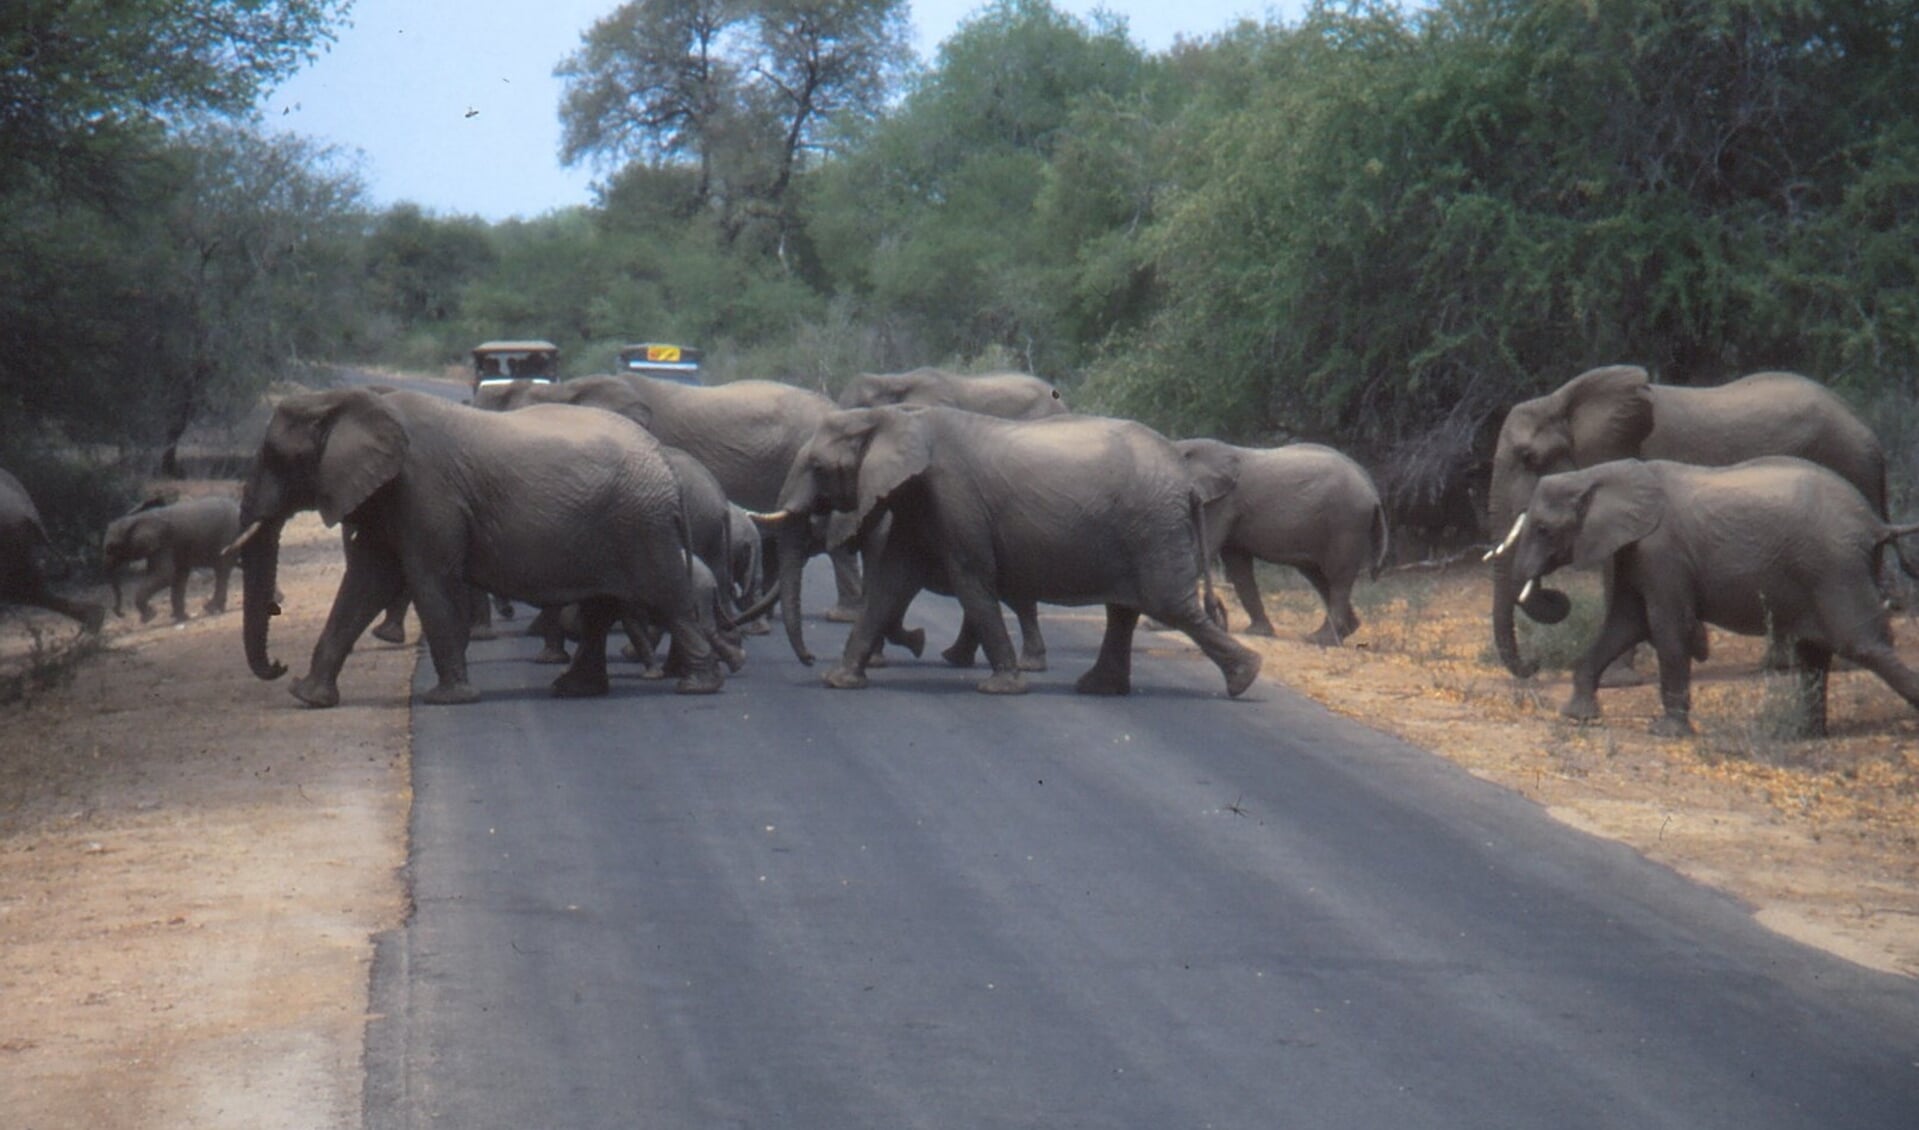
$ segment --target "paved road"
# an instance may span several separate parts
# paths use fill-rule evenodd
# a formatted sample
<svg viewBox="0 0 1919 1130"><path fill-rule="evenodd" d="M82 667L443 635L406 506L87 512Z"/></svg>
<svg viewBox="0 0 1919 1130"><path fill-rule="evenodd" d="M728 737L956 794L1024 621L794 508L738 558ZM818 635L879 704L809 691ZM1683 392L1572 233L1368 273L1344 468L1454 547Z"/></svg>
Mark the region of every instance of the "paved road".
<svg viewBox="0 0 1919 1130"><path fill-rule="evenodd" d="M414 920L382 945L368 1050L370 1127L1245 1128L1884 1128L1919 1127L1919 990L1767 935L1733 904L1413 749L1333 717L1268 680L1239 702L1224 699L1215 670L1164 638L1144 635L1131 699L1089 701L1069 692L1095 650L1094 625L1048 619L1054 666L1022 700L977 696L967 674L907 661L878 672L866 692L828 692L772 638L754 641L752 667L715 698L685 698L627 676L603 701L550 701L525 639L474 646L481 706L415 710ZM923 597L913 616L939 639L957 626L953 605ZM843 630L814 623L815 650L830 654Z"/></svg>

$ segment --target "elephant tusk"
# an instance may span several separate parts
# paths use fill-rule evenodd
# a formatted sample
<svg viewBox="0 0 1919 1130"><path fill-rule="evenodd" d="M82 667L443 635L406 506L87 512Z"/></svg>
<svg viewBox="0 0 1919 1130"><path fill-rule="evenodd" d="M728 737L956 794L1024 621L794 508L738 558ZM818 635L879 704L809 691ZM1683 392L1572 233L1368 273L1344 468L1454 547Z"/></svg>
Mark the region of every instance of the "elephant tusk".
<svg viewBox="0 0 1919 1130"><path fill-rule="evenodd" d="M1527 520L1527 513L1522 511L1505 538L1497 547L1485 554L1482 560L1489 561L1508 552L1519 539Z"/></svg>
<svg viewBox="0 0 1919 1130"><path fill-rule="evenodd" d="M262 520L256 520L222 551L221 556L229 556L238 552L261 531L264 524Z"/></svg>
<svg viewBox="0 0 1919 1130"><path fill-rule="evenodd" d="M762 512L747 510L747 515L757 524L765 526L771 526L780 524L792 516L792 512L788 508L772 512Z"/></svg>
<svg viewBox="0 0 1919 1130"><path fill-rule="evenodd" d="M1533 592L1537 582L1536 578L1528 580L1522 589L1518 597L1518 601L1522 604L1526 603L1530 598Z"/></svg>

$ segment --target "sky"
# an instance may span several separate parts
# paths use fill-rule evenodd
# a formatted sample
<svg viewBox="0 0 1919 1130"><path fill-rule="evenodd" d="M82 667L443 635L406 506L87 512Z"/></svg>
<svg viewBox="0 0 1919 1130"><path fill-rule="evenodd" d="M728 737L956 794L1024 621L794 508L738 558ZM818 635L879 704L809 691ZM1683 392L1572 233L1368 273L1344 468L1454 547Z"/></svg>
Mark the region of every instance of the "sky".
<svg viewBox="0 0 1919 1130"><path fill-rule="evenodd" d="M578 48L586 28L619 5L620 0L360 0L329 51L262 101L268 128L283 128L338 147L354 158L376 208L408 200L442 216L473 215L491 221L535 217L553 209L590 203L595 170L584 165L565 169L558 164L560 82L551 74L558 61ZM1057 8L1086 18L1097 7L1126 18L1133 39L1149 51L1165 50L1179 35L1198 37L1224 30L1242 17L1298 19L1300 0L1052 0ZM984 5L978 0L911 0L916 48L923 59L932 60L938 45Z"/></svg>

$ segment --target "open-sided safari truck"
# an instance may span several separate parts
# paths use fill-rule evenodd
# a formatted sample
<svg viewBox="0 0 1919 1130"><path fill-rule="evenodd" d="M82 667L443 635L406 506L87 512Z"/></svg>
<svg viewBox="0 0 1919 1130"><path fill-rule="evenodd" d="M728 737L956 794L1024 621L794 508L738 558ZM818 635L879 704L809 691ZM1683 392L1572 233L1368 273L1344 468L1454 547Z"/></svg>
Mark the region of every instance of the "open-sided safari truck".
<svg viewBox="0 0 1919 1130"><path fill-rule="evenodd" d="M700 384L701 351L696 348L664 343L638 343L624 346L619 352L619 363L622 372L642 374L692 385Z"/></svg>
<svg viewBox="0 0 1919 1130"><path fill-rule="evenodd" d="M488 384L523 379L552 382L559 378L559 348L551 342L535 340L504 340L484 342L472 350L473 370L473 386L475 391Z"/></svg>

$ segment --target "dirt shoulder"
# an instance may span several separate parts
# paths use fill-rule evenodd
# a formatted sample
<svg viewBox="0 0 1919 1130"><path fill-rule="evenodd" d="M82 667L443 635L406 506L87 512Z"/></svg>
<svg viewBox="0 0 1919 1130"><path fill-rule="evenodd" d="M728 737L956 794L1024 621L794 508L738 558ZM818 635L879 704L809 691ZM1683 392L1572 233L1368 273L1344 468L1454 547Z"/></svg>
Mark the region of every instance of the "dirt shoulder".
<svg viewBox="0 0 1919 1130"><path fill-rule="evenodd" d="M345 671L340 708L303 711L278 683L253 680L240 654L238 613L199 617L208 581L195 579L195 618L182 628L111 621L104 651L81 664L70 683L0 709L0 1104L8 1127L356 1127L360 1123L363 1037L373 936L403 922L408 781L408 685L416 651L365 642ZM1325 650L1287 639L1252 641L1267 657L1266 675L1530 797L1573 826L1627 842L1650 857L1744 899L1765 924L1874 968L1919 976L1919 716L1869 674L1834 674L1830 740L1794 743L1769 736L1774 688L1757 671L1758 643L1719 635L1695 686L1697 738L1665 742L1645 734L1657 706L1651 685L1602 691L1605 724L1579 727L1560 720L1564 676L1518 685L1487 660L1484 569L1398 574L1362 591L1364 626L1347 647ZM277 653L296 668L323 620L341 571L338 536L308 514L285 531L280 578L288 615L275 622ZM73 636L68 624L30 614L0 623L0 668L22 662L27 625L56 640ZM1306 589L1275 590L1267 601L1282 632L1305 633L1320 615Z"/></svg>
<svg viewBox="0 0 1919 1130"><path fill-rule="evenodd" d="M357 654L344 680L352 689L337 710L302 711L279 683L252 679L241 655L238 612L200 614L211 581L196 576L185 626L110 619L103 652L80 664L69 684L0 709L0 1054L0 1107L10 1128L41 1130L72 1127L357 1127L360 1123L361 1053L373 935L403 920L409 685L415 650L372 646ZM341 573L338 536L309 515L287 526L280 579L288 615L275 622L280 652L311 645ZM65 623L34 617L32 623L54 642L72 636ZM0 625L0 636L25 636L18 617Z"/></svg>

